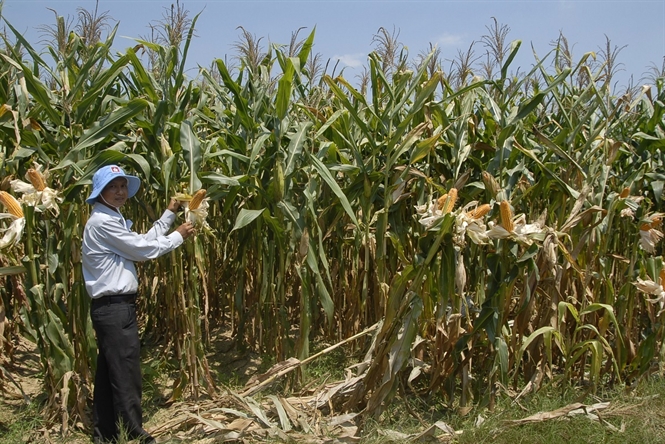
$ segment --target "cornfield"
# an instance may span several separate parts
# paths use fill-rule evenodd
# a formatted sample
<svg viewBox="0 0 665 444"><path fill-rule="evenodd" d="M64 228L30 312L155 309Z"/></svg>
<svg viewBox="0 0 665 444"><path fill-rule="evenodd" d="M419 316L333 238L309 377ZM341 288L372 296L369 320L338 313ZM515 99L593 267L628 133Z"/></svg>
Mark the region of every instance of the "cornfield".
<svg viewBox="0 0 665 444"><path fill-rule="evenodd" d="M662 370L665 296L662 234L665 130L665 78L655 75L650 84L616 95L612 88L612 62L587 52L576 63L562 36L550 53L538 57L525 75L512 74L511 63L522 44L501 42L505 49L485 71L458 60L446 72L436 50L410 63L406 52L388 54L381 38L358 85L321 67L313 51L315 31L300 40L296 32L291 46L273 45L260 58L249 33L234 67L217 58L193 80L183 74L197 17L169 41L140 40L122 54L111 53L116 28L102 39L68 31L59 16L53 44L40 54L9 22L0 55L0 248L0 390L4 386L19 334L39 349L49 418L67 424L85 420L96 354L80 260L81 234L90 210L84 201L93 173L103 164L118 163L142 178L142 188L125 210L138 231L146 231L173 195L198 201L185 211L201 227L194 241L162 258L140 265L140 305L146 337L163 342L180 367L172 398L214 396L220 388L206 358L212 329L222 326L232 329L237 348L254 350L278 360L308 358L313 341L339 342L378 324L367 365L339 408L372 416L380 414L404 379L416 395L441 394L450 404L494 406L498 386L535 389L549 382L600 386L635 382L643 375Z"/></svg>

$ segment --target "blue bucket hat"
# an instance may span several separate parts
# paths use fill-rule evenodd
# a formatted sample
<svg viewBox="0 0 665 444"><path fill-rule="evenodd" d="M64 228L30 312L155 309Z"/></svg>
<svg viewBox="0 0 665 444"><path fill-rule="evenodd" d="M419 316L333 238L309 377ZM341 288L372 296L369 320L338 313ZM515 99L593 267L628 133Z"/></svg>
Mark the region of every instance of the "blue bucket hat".
<svg viewBox="0 0 665 444"><path fill-rule="evenodd" d="M108 165L101 168L93 175L92 182L93 190L86 200L86 203L93 205L95 203L97 198L102 192L108 183L118 177L123 177L127 179L128 198L133 197L137 192L140 186L140 180L138 177L130 175L126 175L122 169L116 165Z"/></svg>

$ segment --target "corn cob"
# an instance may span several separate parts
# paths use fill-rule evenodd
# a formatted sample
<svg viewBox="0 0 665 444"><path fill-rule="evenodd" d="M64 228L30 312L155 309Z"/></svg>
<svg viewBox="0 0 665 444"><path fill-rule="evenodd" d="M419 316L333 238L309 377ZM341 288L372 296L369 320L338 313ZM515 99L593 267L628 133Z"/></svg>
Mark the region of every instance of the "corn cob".
<svg viewBox="0 0 665 444"><path fill-rule="evenodd" d="M43 191L46 187L46 185L42 173L34 169L29 169L27 173L27 177L33 186L37 191Z"/></svg>
<svg viewBox="0 0 665 444"><path fill-rule="evenodd" d="M448 193L442 195L442 196L438 198L437 203L437 209L442 210L448 197Z"/></svg>
<svg viewBox="0 0 665 444"><path fill-rule="evenodd" d="M665 287L665 268L662 268L659 274L659 278L660 282L659 283L660 285Z"/></svg>
<svg viewBox="0 0 665 444"><path fill-rule="evenodd" d="M501 224L503 228L510 232L514 232L514 226L512 220L513 215L508 201L505 200L500 202L500 214Z"/></svg>
<svg viewBox="0 0 665 444"><path fill-rule="evenodd" d="M621 192L619 196L621 198L625 198L629 196L630 194L630 189L629 187L625 187Z"/></svg>
<svg viewBox="0 0 665 444"><path fill-rule="evenodd" d="M193 196L188 206L189 210L194 210L198 208L206 195L206 190L204 189L199 189Z"/></svg>
<svg viewBox="0 0 665 444"><path fill-rule="evenodd" d="M489 212L491 208L489 204L484 204L477 207L473 210L467 213L469 217L476 219L479 219L484 216Z"/></svg>
<svg viewBox="0 0 665 444"><path fill-rule="evenodd" d="M650 222L643 223L639 228L642 231L648 231L648 230L657 228L661 225L662 221L662 217L660 216L653 216Z"/></svg>
<svg viewBox="0 0 665 444"><path fill-rule="evenodd" d="M8 212L13 215L19 218L24 217L23 211L19 202L10 194L4 191L0 191L0 202L6 207Z"/></svg>
<svg viewBox="0 0 665 444"><path fill-rule="evenodd" d="M458 190L455 188L451 188L448 194L448 197L446 201L445 200L445 205L442 209L442 213L445 214L450 213L453 209L456 203L457 199Z"/></svg>

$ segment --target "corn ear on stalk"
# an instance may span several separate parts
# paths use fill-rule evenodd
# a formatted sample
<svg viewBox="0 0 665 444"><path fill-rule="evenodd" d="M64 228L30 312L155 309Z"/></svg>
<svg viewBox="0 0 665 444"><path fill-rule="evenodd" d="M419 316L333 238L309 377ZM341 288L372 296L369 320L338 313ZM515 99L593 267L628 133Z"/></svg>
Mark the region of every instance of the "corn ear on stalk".
<svg viewBox="0 0 665 444"><path fill-rule="evenodd" d="M491 208L489 204L484 204L477 207L468 213L468 216L475 219L479 219L488 214Z"/></svg>
<svg viewBox="0 0 665 444"><path fill-rule="evenodd" d="M12 178L12 176L7 176L1 180L0 183L0 190L6 191L6 190L10 189Z"/></svg>
<svg viewBox="0 0 665 444"><path fill-rule="evenodd" d="M162 155L164 159L167 159L173 155L173 154L172 150L168 141L163 134L160 138L160 147Z"/></svg>
<svg viewBox="0 0 665 444"><path fill-rule="evenodd" d="M368 176L364 176L363 189L364 187L363 193L365 198L370 198L372 191L371 183L370 182Z"/></svg>
<svg viewBox="0 0 665 444"><path fill-rule="evenodd" d="M285 187L284 167L282 159L278 158L275 163L275 172L273 178L274 196L276 203L282 200L284 195Z"/></svg>
<svg viewBox="0 0 665 444"><path fill-rule="evenodd" d="M6 208L9 213L19 218L25 217L20 204L12 195L4 191L0 191L0 201Z"/></svg>
<svg viewBox="0 0 665 444"><path fill-rule="evenodd" d="M654 216L651 218L651 222L647 222L642 224L639 228L642 231L647 231L652 229L656 229L661 226L662 221L662 217L660 216Z"/></svg>
<svg viewBox="0 0 665 444"><path fill-rule="evenodd" d="M495 199L501 190L501 189L498 183L494 177L490 173L486 171L482 171L481 176L482 181L485 186L486 190L489 192L491 197Z"/></svg>
<svg viewBox="0 0 665 444"><path fill-rule="evenodd" d="M442 210L448 197L448 193L444 194L442 196L438 198L437 203L437 209Z"/></svg>
<svg viewBox="0 0 665 444"><path fill-rule="evenodd" d="M458 190L455 188L451 188L447 196L447 200L446 200L443 208L442 209L442 213L445 214L449 213L453 210L457 200L458 194Z"/></svg>
<svg viewBox="0 0 665 444"><path fill-rule="evenodd" d="M514 231L514 227L512 219L513 217L512 210L511 210L509 202L504 200L500 204L500 212L501 226L507 231L512 233Z"/></svg>
<svg viewBox="0 0 665 444"><path fill-rule="evenodd" d="M658 283L662 286L665 286L665 268L662 268L659 274L659 278L660 282Z"/></svg>
<svg viewBox="0 0 665 444"><path fill-rule="evenodd" d="M194 210L198 208L205 197L206 195L206 190L204 189L200 189L193 195L191 201L190 201L188 206L189 210Z"/></svg>
<svg viewBox="0 0 665 444"><path fill-rule="evenodd" d="M621 192L619 196L621 198L627 198L630 194L630 189L629 187L625 187Z"/></svg>
<svg viewBox="0 0 665 444"><path fill-rule="evenodd" d="M10 112L10 113L12 112L12 108L8 104L4 104L0 106L0 117L2 117L5 113Z"/></svg>
<svg viewBox="0 0 665 444"><path fill-rule="evenodd" d="M46 188L46 184L44 178L41 172L31 168L27 172L27 176L30 182L37 191L42 191Z"/></svg>

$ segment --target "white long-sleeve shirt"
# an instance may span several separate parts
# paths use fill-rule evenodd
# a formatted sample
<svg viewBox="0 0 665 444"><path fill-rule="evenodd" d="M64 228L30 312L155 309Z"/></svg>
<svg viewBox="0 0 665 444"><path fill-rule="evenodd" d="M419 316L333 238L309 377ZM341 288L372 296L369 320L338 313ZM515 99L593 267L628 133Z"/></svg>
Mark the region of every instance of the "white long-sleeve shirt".
<svg viewBox="0 0 665 444"><path fill-rule="evenodd" d="M138 281L134 262L157 258L175 249L184 242L180 233L176 231L166 235L176 216L168 209L148 232L142 235L131 231L131 221L126 221L120 213L100 203L96 203L86 224L83 235L82 248L82 261L83 275L87 292L93 299L108 295L137 293Z"/></svg>

